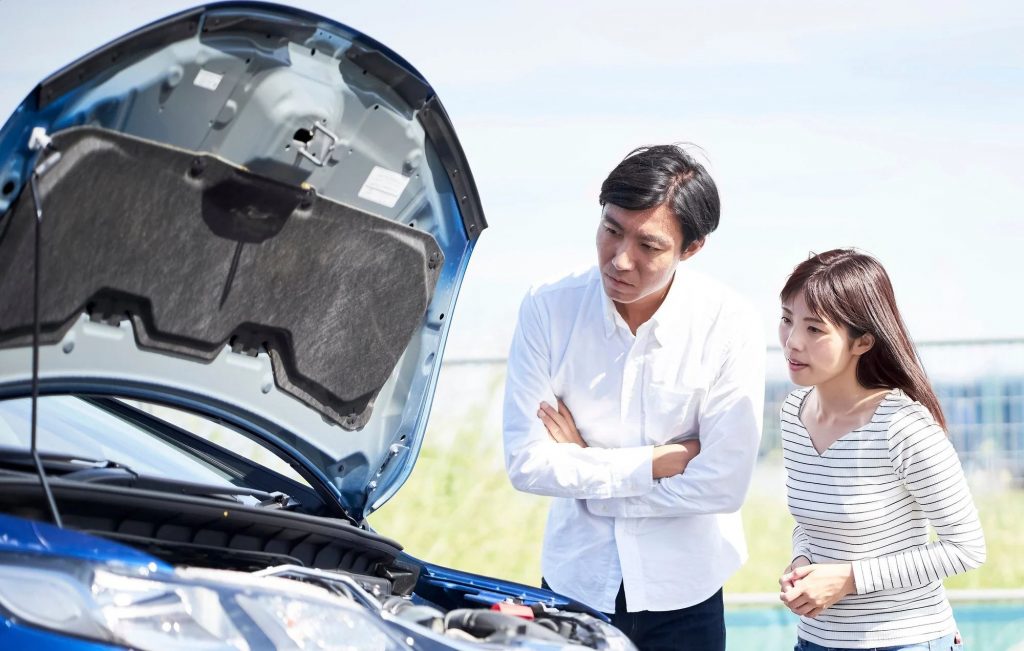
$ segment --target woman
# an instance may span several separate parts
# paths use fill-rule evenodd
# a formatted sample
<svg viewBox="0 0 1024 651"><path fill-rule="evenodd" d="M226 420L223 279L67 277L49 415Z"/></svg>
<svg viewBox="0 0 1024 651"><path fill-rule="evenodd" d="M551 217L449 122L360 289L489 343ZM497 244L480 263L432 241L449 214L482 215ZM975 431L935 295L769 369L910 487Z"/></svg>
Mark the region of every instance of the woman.
<svg viewBox="0 0 1024 651"><path fill-rule="evenodd" d="M958 459L944 431L944 416L899 313L889 278L876 259L853 250L834 250L814 256L797 266L781 292L782 312L779 334L791 378L800 387L788 396L781 413L789 509L797 523L793 535L793 560L780 579L782 601L800 617L797 650L846 649L961 649L960 640L941 579L978 567L985 560L985 539ZM929 521L939 536L929 543Z"/></svg>

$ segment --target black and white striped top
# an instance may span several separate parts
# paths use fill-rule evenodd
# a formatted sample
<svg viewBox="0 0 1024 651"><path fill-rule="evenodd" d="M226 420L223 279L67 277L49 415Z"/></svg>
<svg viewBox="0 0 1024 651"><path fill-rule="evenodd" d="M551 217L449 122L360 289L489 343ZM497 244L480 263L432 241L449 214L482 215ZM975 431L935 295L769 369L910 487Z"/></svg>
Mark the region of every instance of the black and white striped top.
<svg viewBox="0 0 1024 651"><path fill-rule="evenodd" d="M844 435L819 456L798 414L810 389L804 387L789 394L780 412L789 509L797 523L793 533L793 558L803 554L815 563L845 562L853 565L857 594L847 596L815 618L801 617L798 629L800 638L825 646L856 649L910 644L933 639L955 632L956 627L941 579L978 567L985 560L985 542L976 511L958 458L945 433L924 406L897 390L887 393L869 423ZM929 542L928 522L937 533L939 539Z"/></svg>

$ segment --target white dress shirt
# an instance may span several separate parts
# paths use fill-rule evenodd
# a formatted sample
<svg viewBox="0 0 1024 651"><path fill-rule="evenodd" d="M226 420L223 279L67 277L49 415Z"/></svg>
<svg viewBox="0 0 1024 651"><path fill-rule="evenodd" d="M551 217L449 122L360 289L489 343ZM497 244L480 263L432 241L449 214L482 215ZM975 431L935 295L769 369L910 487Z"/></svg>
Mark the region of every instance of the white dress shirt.
<svg viewBox="0 0 1024 651"><path fill-rule="evenodd" d="M532 289L523 302L509 356L503 419L506 466L513 485L520 490L552 497L542 553L542 574L553 590L607 613L614 612L617 590L624 585L628 611L664 611L692 606L712 596L747 557L739 512L758 452L763 408L765 351L760 320L750 306L725 286L679 265L664 304L633 335L606 295L597 268ZM653 447L657 445L699 437L701 450L681 476L652 480ZM554 405L556 396L564 400L589 447L553 442L536 413L542 400Z"/></svg>

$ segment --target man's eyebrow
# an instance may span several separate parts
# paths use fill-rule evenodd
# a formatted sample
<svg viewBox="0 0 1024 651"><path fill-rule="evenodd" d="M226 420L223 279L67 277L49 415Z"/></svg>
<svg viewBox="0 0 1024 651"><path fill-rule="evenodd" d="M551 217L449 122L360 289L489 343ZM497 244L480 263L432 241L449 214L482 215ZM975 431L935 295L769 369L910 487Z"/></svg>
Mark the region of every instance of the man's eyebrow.
<svg viewBox="0 0 1024 651"><path fill-rule="evenodd" d="M602 220L611 224L611 225L620 230L623 230L622 226L618 222L608 215L604 215Z"/></svg>
<svg viewBox="0 0 1024 651"><path fill-rule="evenodd" d="M641 242L659 245L663 247L671 246L671 242L657 236L649 234L647 234L640 237Z"/></svg>

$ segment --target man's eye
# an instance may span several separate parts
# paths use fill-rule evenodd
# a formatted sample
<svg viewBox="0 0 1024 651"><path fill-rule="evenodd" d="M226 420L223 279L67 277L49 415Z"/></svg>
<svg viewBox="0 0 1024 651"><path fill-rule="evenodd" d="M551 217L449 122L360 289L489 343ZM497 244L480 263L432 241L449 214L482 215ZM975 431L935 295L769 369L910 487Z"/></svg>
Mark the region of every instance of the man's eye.
<svg viewBox="0 0 1024 651"><path fill-rule="evenodd" d="M648 244L643 244L642 247L646 250L654 252L659 250L658 248L652 245Z"/></svg>
<svg viewBox="0 0 1024 651"><path fill-rule="evenodd" d="M607 226L603 227L606 232L610 234L615 235L617 234L617 232L614 228Z"/></svg>

